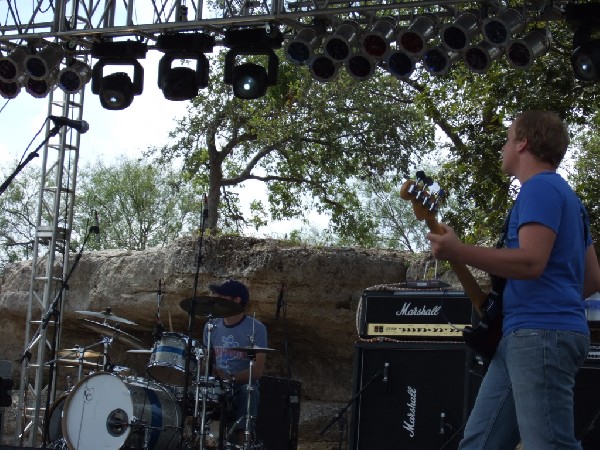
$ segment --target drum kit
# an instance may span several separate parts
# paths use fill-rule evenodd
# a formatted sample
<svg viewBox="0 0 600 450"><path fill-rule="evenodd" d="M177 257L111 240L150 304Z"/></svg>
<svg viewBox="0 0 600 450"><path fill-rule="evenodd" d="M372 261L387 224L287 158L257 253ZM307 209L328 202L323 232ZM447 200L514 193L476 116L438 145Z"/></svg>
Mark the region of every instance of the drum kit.
<svg viewBox="0 0 600 450"><path fill-rule="evenodd" d="M226 419L232 404L233 382L210 376L210 344L208 350L190 336L179 333L160 331L154 334L155 341L152 349L148 350L139 339L120 329L120 324L135 325L132 321L115 315L109 308L103 312L76 311L91 318L80 319L84 327L101 334L101 341L86 347L79 346L58 351L54 360L49 362L65 367L78 367L78 381L52 403L47 415L44 428L46 448L67 450L138 450L204 449L211 450L231 450L235 449L260 450L264 447L248 432L243 444L229 443ZM233 316L242 312L242 307L236 303L217 297L198 297L181 301L180 307L191 316L206 316L208 320L209 343L213 319ZM112 343L121 343L131 348L127 352L133 354L150 354L147 370L148 378L136 376L129 368L113 365L108 356ZM246 352L250 360L250 371L256 353L272 351L272 349L251 346L237 348ZM255 418L250 416L250 401L247 402L246 429L253 427ZM103 353L92 349L98 346L103 346ZM247 390L253 389L250 378ZM160 313L157 317L160 326Z"/></svg>

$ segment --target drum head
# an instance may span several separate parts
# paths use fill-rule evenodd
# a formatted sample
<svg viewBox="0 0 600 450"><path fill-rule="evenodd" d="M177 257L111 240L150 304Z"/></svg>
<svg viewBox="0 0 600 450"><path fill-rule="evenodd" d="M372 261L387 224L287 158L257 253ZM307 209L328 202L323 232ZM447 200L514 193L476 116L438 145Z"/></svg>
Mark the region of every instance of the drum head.
<svg viewBox="0 0 600 450"><path fill-rule="evenodd" d="M66 400L63 413L62 430L70 448L80 450L117 450L124 444L128 436L129 430L128 424L133 420L133 406L129 390L118 376L108 373L97 373L81 379Z"/></svg>

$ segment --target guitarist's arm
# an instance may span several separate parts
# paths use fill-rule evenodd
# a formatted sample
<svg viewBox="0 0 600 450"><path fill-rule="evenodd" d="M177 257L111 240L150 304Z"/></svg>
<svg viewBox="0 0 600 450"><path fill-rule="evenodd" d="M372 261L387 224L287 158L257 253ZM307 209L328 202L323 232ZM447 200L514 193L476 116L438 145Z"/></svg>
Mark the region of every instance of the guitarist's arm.
<svg viewBox="0 0 600 450"><path fill-rule="evenodd" d="M539 277L546 267L555 239L555 233L549 228L536 222L520 226L519 233L519 248L504 248L482 247L465 244L461 242L454 232L452 228L445 224L439 224L445 230L443 234L428 233L426 238L430 241L433 255L439 259L460 262L503 278L520 279L533 279Z"/></svg>

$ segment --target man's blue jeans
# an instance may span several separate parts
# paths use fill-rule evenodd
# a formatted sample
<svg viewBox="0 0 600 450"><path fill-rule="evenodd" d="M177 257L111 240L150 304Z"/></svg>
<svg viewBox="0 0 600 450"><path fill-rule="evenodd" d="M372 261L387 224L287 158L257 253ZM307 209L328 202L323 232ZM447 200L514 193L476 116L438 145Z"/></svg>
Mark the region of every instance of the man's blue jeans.
<svg viewBox="0 0 600 450"><path fill-rule="evenodd" d="M461 450L513 450L521 440L525 450L559 450L581 449L581 445L574 436L573 395L576 373L588 354L590 342L589 336L577 332L536 329L521 329L513 332L503 337L484 378L474 407L468 420L460 447Z"/></svg>

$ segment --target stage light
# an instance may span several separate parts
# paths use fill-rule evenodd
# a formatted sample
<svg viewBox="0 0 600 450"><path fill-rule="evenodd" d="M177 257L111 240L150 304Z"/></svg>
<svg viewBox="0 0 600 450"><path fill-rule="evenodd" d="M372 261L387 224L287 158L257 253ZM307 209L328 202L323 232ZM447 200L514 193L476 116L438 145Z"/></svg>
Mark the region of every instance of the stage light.
<svg viewBox="0 0 600 450"><path fill-rule="evenodd" d="M583 81L596 81L600 80L600 39L592 39L578 46L571 55L571 62L574 72L576 78Z"/></svg>
<svg viewBox="0 0 600 450"><path fill-rule="evenodd" d="M482 74L488 70L494 60L498 59L502 55L502 51L500 48L493 46L486 41L482 41L477 45L469 47L463 54L464 63L473 72Z"/></svg>
<svg viewBox="0 0 600 450"><path fill-rule="evenodd" d="M522 31L525 26L525 19L515 8L507 8L494 17L486 18L483 22L482 26L484 38L487 42L493 46L501 47L505 47L514 35Z"/></svg>
<svg viewBox="0 0 600 450"><path fill-rule="evenodd" d="M575 4L571 3L567 4L565 10L565 19L574 28L573 43L573 52L570 58L575 77L580 80L585 81L600 81L600 3L595 2L591 3Z"/></svg>
<svg viewBox="0 0 600 450"><path fill-rule="evenodd" d="M37 53L26 56L24 63L26 75L35 80L40 80L48 77L51 72L54 68L58 68L64 56L64 50L59 44L48 44L39 51Z"/></svg>
<svg viewBox="0 0 600 450"><path fill-rule="evenodd" d="M328 82L333 80L337 75L341 64L336 62L326 55L322 54L318 54L311 59L308 64L310 74L315 79L321 82Z"/></svg>
<svg viewBox="0 0 600 450"><path fill-rule="evenodd" d="M478 18L473 12L464 12L452 23L446 24L441 28L440 35L441 41L445 48L452 52L460 52L465 51L468 46L471 45L472 38L480 32Z"/></svg>
<svg viewBox="0 0 600 450"><path fill-rule="evenodd" d="M420 57L426 50L427 42L436 35L437 31L436 21L433 15L423 15L416 18L414 22L406 29L401 30L398 34L397 39L398 48L416 57Z"/></svg>
<svg viewBox="0 0 600 450"><path fill-rule="evenodd" d="M522 39L514 40L510 42L506 50L506 57L511 66L520 69L529 69L532 65L535 59L544 54L548 51L550 44L550 35L545 29L533 29L526 34Z"/></svg>
<svg viewBox="0 0 600 450"><path fill-rule="evenodd" d="M0 81L9 82L16 82L23 71L25 59L30 53L27 47L20 46L16 48L9 54L0 58Z"/></svg>
<svg viewBox="0 0 600 450"><path fill-rule="evenodd" d="M294 39L287 41L284 47L284 51L289 61L297 65L302 65L307 64L309 60L313 57L315 49L321 44L322 39L316 28L312 27L303 27L298 33Z"/></svg>
<svg viewBox="0 0 600 450"><path fill-rule="evenodd" d="M26 75L23 82L25 89L29 94L36 98L45 98L49 93L55 86L57 81L58 68L54 67L48 73L45 78L41 79L36 79Z"/></svg>
<svg viewBox="0 0 600 450"><path fill-rule="evenodd" d="M6 99L12 99L16 98L22 89L22 85L20 81L14 82L8 82L0 81L0 96Z"/></svg>
<svg viewBox="0 0 600 450"><path fill-rule="evenodd" d="M459 57L459 53L455 52L448 52L443 48L439 46L428 49L424 54L422 59L424 68L433 75L438 76L445 75L449 70L453 62Z"/></svg>
<svg viewBox="0 0 600 450"><path fill-rule="evenodd" d="M277 84L279 59L273 50L281 48L283 41L283 36L280 30L276 28L256 28L252 29L230 30L225 35L224 44L230 48L225 57L224 78L224 83L232 85L234 96L243 99L255 99L264 96L268 87ZM236 66L236 60L237 56L266 56L268 60L267 68L252 61L247 61Z"/></svg>
<svg viewBox="0 0 600 450"><path fill-rule="evenodd" d="M396 50L391 52L385 61L384 65L387 71L399 79L407 79L414 72L416 65L416 61L414 56L402 50Z"/></svg>
<svg viewBox="0 0 600 450"><path fill-rule="evenodd" d="M166 54L159 61L158 80L158 86L162 91L165 98L174 101L190 100L198 95L200 89L209 86L209 62L204 53L212 51L215 42L214 37L200 33L190 33L188 34L177 34L161 35L157 40L157 48ZM196 60L196 70L189 67L171 67L174 60Z"/></svg>
<svg viewBox="0 0 600 450"><path fill-rule="evenodd" d="M337 27L334 33L326 38L323 43L323 47L325 54L331 58L334 62L342 63L348 60L352 54L352 50L358 40L359 32L359 27L357 23L353 21L346 21Z"/></svg>
<svg viewBox="0 0 600 450"><path fill-rule="evenodd" d="M79 60L73 60L70 64L61 70L58 75L58 85L61 90L68 94L72 94L82 90L87 83L91 80L92 74L92 70L90 66L84 62Z"/></svg>
<svg viewBox="0 0 600 450"><path fill-rule="evenodd" d="M385 17L376 21L369 32L364 33L360 38L360 46L365 55L374 59L379 60L384 59L390 51L390 44L395 39L396 31L396 20L390 17Z"/></svg>
<svg viewBox="0 0 600 450"><path fill-rule="evenodd" d="M369 78L374 74L376 67L375 63L372 58L362 53L358 53L353 55L347 60L346 64L346 68L351 77L359 81L363 81Z"/></svg>
<svg viewBox="0 0 600 450"><path fill-rule="evenodd" d="M135 96L143 93L143 84L144 70L137 58L145 58L147 51L147 45L140 42L124 41L122 42L103 42L93 44L91 52L92 56L99 59L92 69L92 80L91 87L92 93L99 95L101 104L105 109L114 110L121 110L130 106ZM126 72L117 72L104 76L104 70L105 66L127 66L133 68L133 81Z"/></svg>

